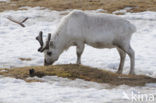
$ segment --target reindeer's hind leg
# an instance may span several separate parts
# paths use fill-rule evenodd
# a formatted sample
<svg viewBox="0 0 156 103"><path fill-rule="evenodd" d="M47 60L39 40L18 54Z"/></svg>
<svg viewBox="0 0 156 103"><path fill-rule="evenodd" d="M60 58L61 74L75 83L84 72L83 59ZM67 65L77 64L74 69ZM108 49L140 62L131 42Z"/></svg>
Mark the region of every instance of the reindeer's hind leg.
<svg viewBox="0 0 156 103"><path fill-rule="evenodd" d="M84 50L84 43L77 43L77 49L76 47L77 57L77 64L81 64L81 56Z"/></svg>
<svg viewBox="0 0 156 103"><path fill-rule="evenodd" d="M129 43L121 43L123 44L119 46L119 48L126 52L129 56L130 58L130 70L129 74L135 74L134 67L135 69L135 53L133 49L131 47Z"/></svg>
<svg viewBox="0 0 156 103"><path fill-rule="evenodd" d="M118 74L122 74L123 69L125 60L126 54L124 51L119 48L116 49L118 50L120 57L120 62L119 67L117 72Z"/></svg>
<svg viewBox="0 0 156 103"><path fill-rule="evenodd" d="M130 58L130 62L131 66L130 64L130 70L129 74L135 74L134 68L135 66L135 53L133 49L132 49L130 45L129 48L126 50L128 51L126 51Z"/></svg>

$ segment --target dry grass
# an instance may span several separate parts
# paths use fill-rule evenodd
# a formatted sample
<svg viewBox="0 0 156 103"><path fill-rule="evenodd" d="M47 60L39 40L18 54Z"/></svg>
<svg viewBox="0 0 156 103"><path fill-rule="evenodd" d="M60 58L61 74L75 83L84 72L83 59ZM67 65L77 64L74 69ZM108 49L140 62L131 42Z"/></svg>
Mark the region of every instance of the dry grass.
<svg viewBox="0 0 156 103"><path fill-rule="evenodd" d="M65 78L73 79L80 78L78 79L83 79L87 81L92 81L100 83L108 83L114 85L120 85L124 84L132 86L143 86L147 83L156 83L156 78L153 78L141 75L137 76L129 75L119 75L115 73L103 70L97 69L98 68L93 68L86 66L70 64L68 65L62 65L48 66L44 67L46 66L27 67L18 68L10 69L5 69L6 71L3 70L3 72L0 71L0 75L21 79L22 79L28 82L36 82L36 80L27 80L27 79L30 75L29 76L29 71L30 69L34 69L35 71L34 76L42 77L45 76L57 76ZM38 80L37 81L38 83Z"/></svg>
<svg viewBox="0 0 156 103"><path fill-rule="evenodd" d="M21 57L20 59L19 57L19 60L24 61L31 61L33 59L29 58L25 58Z"/></svg>
<svg viewBox="0 0 156 103"><path fill-rule="evenodd" d="M0 11L9 10L16 10L21 7L26 6L34 7L38 6L45 7L51 9L58 10L75 9L89 10L98 9L104 9L108 11L110 13L116 10L122 9L126 7L135 7L129 12L137 12L149 10L154 11L156 11L156 0L11 0L11 3L0 2Z"/></svg>

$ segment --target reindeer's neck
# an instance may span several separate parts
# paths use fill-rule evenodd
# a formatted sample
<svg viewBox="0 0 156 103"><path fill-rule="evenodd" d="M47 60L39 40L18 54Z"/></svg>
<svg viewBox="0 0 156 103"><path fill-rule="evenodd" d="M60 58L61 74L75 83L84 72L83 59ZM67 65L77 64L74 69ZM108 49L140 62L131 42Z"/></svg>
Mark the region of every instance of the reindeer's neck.
<svg viewBox="0 0 156 103"><path fill-rule="evenodd" d="M72 44L70 42L69 38L67 37L68 36L60 32L57 32L53 39L55 47L58 51L58 52L60 55L63 51L68 49Z"/></svg>

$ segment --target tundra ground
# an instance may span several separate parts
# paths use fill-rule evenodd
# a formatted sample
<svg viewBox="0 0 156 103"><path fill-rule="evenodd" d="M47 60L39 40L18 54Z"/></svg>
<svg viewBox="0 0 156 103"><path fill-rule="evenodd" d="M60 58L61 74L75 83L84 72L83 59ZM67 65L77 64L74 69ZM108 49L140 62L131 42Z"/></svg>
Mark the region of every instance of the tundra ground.
<svg viewBox="0 0 156 103"><path fill-rule="evenodd" d="M16 10L20 8L20 7L27 6L34 7L39 6L48 8L54 10L58 10L75 9L89 10L102 9L107 10L107 12L112 13L113 11L122 9L126 7L132 7L134 8L130 10L130 12L134 12L149 11L156 11L156 0L11 0L11 2L0 2L0 11L9 10Z"/></svg>
<svg viewBox="0 0 156 103"><path fill-rule="evenodd" d="M28 77L30 77L29 71L30 69L34 69L35 71L33 75L34 76L40 77L47 76L55 76L67 78L72 79L77 79L77 78L100 83L108 83L112 85L122 85L124 84L132 86L143 86L147 83L156 83L156 79L146 76L140 75L136 76L132 75L121 75L108 71L99 69L86 66L73 64L68 64L70 65L64 65L46 66L42 66L26 67L10 69L4 69L0 70L0 75L6 76L7 77L11 77L19 79L22 79L28 82L32 82L37 81L38 83L38 80L27 80Z"/></svg>

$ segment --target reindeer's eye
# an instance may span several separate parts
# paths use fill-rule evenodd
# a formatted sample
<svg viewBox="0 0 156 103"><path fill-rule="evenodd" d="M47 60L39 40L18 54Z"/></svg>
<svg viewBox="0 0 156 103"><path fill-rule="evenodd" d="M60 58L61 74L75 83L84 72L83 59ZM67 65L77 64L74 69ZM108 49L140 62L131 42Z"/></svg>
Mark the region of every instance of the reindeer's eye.
<svg viewBox="0 0 156 103"><path fill-rule="evenodd" d="M52 54L53 53L49 51L48 50L47 55L51 56Z"/></svg>

